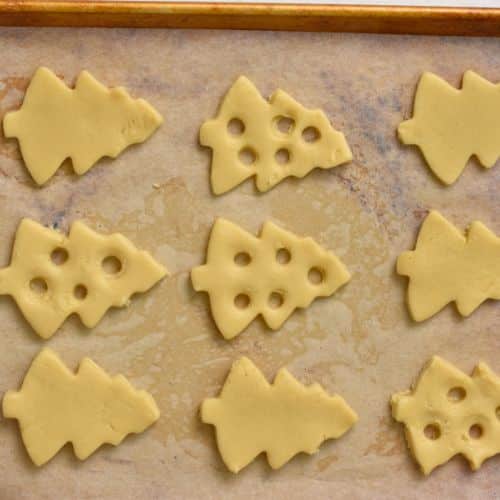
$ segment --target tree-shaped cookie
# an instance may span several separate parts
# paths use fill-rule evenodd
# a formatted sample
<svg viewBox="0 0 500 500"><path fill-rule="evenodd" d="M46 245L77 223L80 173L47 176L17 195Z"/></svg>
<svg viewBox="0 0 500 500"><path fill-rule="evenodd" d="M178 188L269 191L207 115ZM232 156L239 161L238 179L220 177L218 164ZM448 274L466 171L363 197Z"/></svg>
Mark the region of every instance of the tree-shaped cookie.
<svg viewBox="0 0 500 500"><path fill-rule="evenodd" d="M309 386L302 385L284 368L280 369L275 378L273 384L269 384L257 367L247 358L243 357L234 363L218 398L205 399L201 408L201 420L216 427L217 444L223 460L230 471L237 473L262 452L266 452L268 462L273 469L280 468L298 453L303 452L310 454L316 453L322 442L328 439L339 437L349 430L357 420L357 416L340 395L329 396L319 384L315 383Z"/></svg>
<svg viewBox="0 0 500 500"><path fill-rule="evenodd" d="M478 221L472 222L466 236L436 211L431 211L422 224L414 251L405 252L399 256L397 263L398 273L409 277L407 301L412 317L417 321L425 320L439 311L449 303L454 301L460 314L467 317L486 299L500 299L500 238L496 237L488 228Z"/></svg>
<svg viewBox="0 0 500 500"><path fill-rule="evenodd" d="M110 307L121 307L127 305L132 294L146 291L167 274L167 270L153 259L147 252L136 249L130 241L120 234L106 236L96 233L79 221L73 223L68 237L57 231L45 227L29 219L23 219L17 230L10 266L0 270L0 294L9 294L14 298L26 319L41 337L46 338L52 336L69 314L76 313L88 328L95 326Z"/></svg>
<svg viewBox="0 0 500 500"><path fill-rule="evenodd" d="M14 418L19 421L23 442L32 461L39 466L47 462L68 442L72 443L75 454L81 460L85 459L104 443L117 445L130 433L141 433L159 418L159 411L153 398L148 392L135 390L122 375L111 377L92 361L86 357L81 361L76 374L72 373L63 363L53 351L44 348L35 359L25 377L20 391L8 391L3 398L3 413L5 418Z"/></svg>
<svg viewBox="0 0 500 500"><path fill-rule="evenodd" d="M424 369L413 390L392 395L392 414L396 420L405 424L408 444L424 474L428 474L436 467L448 461L456 454L462 454L469 462L473 470L477 470L486 459L500 452L500 379L483 363L478 364L470 377L439 357L435 355Z"/></svg>
<svg viewBox="0 0 500 500"><path fill-rule="evenodd" d="M300 238L270 222L265 222L260 237L255 237L234 224L224 219L217 219L212 229L207 254L207 264L194 268L190 274L195 291L208 291L213 318L224 338L230 339L239 334L256 316L261 315L271 329L278 329L296 308L305 308L317 297L331 295L350 279L350 274L340 260L332 253L325 250L310 238Z"/></svg>
<svg viewBox="0 0 500 500"><path fill-rule="evenodd" d="M240 76L225 96L216 118L203 123L200 132L200 143L213 149L211 173L211 181L212 189L215 194L220 194L232 189L249 177L256 176L256 185L259 191L267 191L288 176L303 177L314 168L331 168L351 160L352 154L343 134L332 127L324 112L318 109L308 110L279 88L267 102L252 83L246 77Z"/></svg>
<svg viewBox="0 0 500 500"><path fill-rule="evenodd" d="M27 90L21 110L5 114L3 123L5 137L14 137L18 139L24 161L34 180L40 185L50 179L66 158L71 158L75 172L81 175L91 168L103 156L116 157L129 145L145 141L159 126L163 120L159 113L145 101L141 99L133 100L123 87L108 89L96 80L87 71L82 71L79 75L74 89L70 89L49 69L41 67L36 72Z"/></svg>
<svg viewBox="0 0 500 500"><path fill-rule="evenodd" d="M420 148L430 168L439 179L446 184L451 184L460 176L471 156L475 155L481 164L486 168L493 167L500 154L500 85L491 83L472 71L468 71L464 73L462 89L456 89L434 74L426 72L421 77L416 93L413 118L400 124L398 130L400 140L405 144L415 144Z"/></svg>

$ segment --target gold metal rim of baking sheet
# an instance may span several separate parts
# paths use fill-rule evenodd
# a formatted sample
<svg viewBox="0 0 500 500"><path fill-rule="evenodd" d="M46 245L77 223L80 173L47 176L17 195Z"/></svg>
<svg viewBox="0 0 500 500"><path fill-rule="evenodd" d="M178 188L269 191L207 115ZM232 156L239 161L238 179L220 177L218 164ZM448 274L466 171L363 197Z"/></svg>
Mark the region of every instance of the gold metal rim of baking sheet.
<svg viewBox="0 0 500 500"><path fill-rule="evenodd" d="M417 34L430 34L484 36L500 36L500 8L490 8L391 7L381 6L341 5L243 4L213 3L82 1L0 0L0 26L49 26L106 27L248 29L258 30L323 31Z"/></svg>

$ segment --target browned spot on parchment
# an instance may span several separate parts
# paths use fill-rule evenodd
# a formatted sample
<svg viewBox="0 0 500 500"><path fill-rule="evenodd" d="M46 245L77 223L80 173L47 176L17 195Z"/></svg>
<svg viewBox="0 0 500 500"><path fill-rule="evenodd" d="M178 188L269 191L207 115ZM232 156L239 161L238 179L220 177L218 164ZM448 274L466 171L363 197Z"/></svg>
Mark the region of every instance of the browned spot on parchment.
<svg viewBox="0 0 500 500"><path fill-rule="evenodd" d="M8 140L3 138L0 142L0 155L10 158L14 160L21 160L21 154L18 145L17 141L13 140Z"/></svg>
<svg viewBox="0 0 500 500"><path fill-rule="evenodd" d="M338 461L338 457L335 455L330 455L317 461L317 469L320 473L321 472L328 468L331 464L337 461Z"/></svg>
<svg viewBox="0 0 500 500"><path fill-rule="evenodd" d="M0 80L1 83L0 88L0 101L5 97L10 90L14 89L24 93L29 83L29 78L25 77L20 77L10 76Z"/></svg>
<svg viewBox="0 0 500 500"><path fill-rule="evenodd" d="M380 456L393 456L402 454L405 450L405 444L402 435L398 430L396 426L392 425L392 421L390 417L384 416L379 418L379 431L376 433L374 441L368 446L364 452L364 456L371 454L374 454Z"/></svg>

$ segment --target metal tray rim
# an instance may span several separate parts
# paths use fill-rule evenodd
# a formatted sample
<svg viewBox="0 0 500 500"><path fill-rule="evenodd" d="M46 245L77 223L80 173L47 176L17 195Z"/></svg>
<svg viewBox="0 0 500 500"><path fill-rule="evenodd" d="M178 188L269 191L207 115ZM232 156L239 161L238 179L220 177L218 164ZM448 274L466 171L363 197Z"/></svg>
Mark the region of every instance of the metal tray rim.
<svg viewBox="0 0 500 500"><path fill-rule="evenodd" d="M0 0L0 26L39 26L104 27L241 29L260 30L323 31L413 34L486 36L500 36L500 8L430 7L339 5L220 3L139 1L53 0Z"/></svg>

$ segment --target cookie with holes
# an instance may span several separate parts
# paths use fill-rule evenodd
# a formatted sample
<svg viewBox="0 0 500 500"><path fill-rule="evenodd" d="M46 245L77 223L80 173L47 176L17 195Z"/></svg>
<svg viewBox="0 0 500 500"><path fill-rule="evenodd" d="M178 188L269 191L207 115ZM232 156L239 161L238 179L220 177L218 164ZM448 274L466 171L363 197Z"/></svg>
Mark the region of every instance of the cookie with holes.
<svg viewBox="0 0 500 500"><path fill-rule="evenodd" d="M478 363L470 377L440 357L434 356L424 368L413 390L392 395L392 415L397 421L405 424L405 432L408 444L423 473L428 474L436 467L450 460L454 455L461 454L467 459L472 469L477 470L486 459L500 452L500 378L484 363Z"/></svg>
<svg viewBox="0 0 500 500"><path fill-rule="evenodd" d="M254 175L257 189L262 192L267 191L287 177L292 176L302 178L314 168L328 169L350 161L352 154L344 134L334 129L323 111L319 109L307 109L281 89L276 90L268 101L263 98L252 82L242 75L237 79L224 98L216 118L204 122L200 130L200 143L212 149L211 183L214 194L223 194Z"/></svg>
<svg viewBox="0 0 500 500"><path fill-rule="evenodd" d="M195 291L208 291L212 314L218 329L227 340L241 333L255 317L261 315L268 326L274 330L279 329L296 308L307 308L315 298L329 296L350 280L350 274L342 262L332 253L324 249L310 237L302 238L282 229L271 222L266 222L259 237L254 236L228 220L218 218L212 229L205 264L192 269L191 278Z"/></svg>
<svg viewBox="0 0 500 500"><path fill-rule="evenodd" d="M146 252L139 250L123 235L115 234L107 236L96 233L79 220L73 223L68 237L57 231L43 226L29 219L22 219L17 231L10 266L0 269L0 294L12 295L26 319L41 338L50 338L70 314L77 313L86 327L94 327L110 307L122 307L127 305L132 294L147 291L169 272Z"/></svg>

